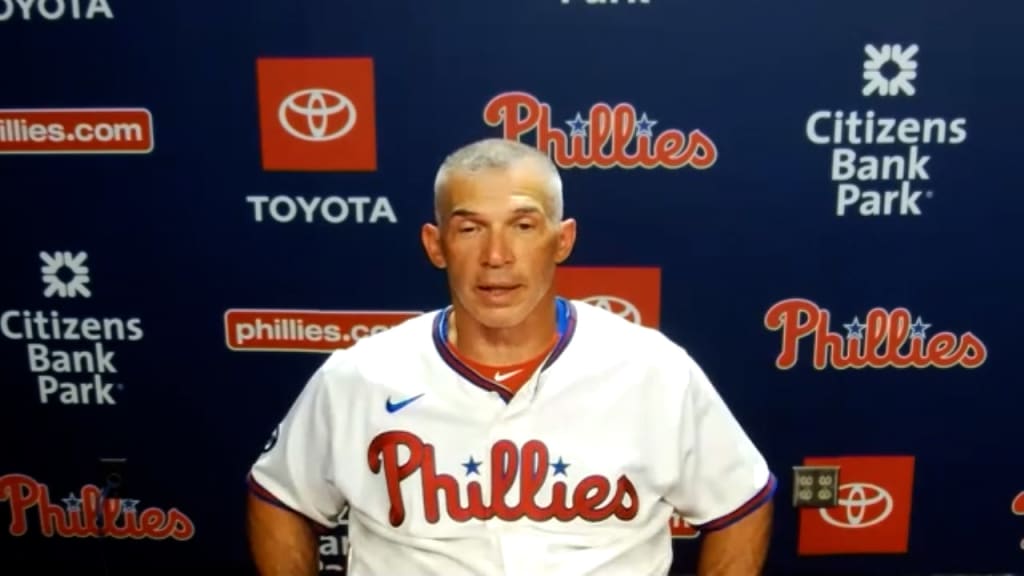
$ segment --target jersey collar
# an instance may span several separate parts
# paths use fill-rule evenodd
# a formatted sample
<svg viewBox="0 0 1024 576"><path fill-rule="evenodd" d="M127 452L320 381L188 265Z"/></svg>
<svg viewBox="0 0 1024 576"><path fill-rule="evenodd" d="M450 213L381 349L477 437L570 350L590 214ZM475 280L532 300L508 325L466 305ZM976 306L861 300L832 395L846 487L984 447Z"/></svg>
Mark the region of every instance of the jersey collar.
<svg viewBox="0 0 1024 576"><path fill-rule="evenodd" d="M449 350L446 342L448 331L448 318L453 306L448 306L437 314L433 323L433 339L435 348L444 362L458 374L476 386L488 392L495 392L507 403L511 400L513 395L511 391L474 370L464 363ZM541 372L549 368L562 354L574 335L577 323L577 313L574 305L569 300L559 297L556 300L556 311L558 340L547 359L540 368Z"/></svg>

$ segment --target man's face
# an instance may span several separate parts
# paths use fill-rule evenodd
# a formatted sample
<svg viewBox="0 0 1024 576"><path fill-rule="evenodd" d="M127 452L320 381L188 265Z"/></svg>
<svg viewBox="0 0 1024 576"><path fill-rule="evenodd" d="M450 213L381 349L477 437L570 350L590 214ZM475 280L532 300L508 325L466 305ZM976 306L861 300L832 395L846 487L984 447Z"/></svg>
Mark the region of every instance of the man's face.
<svg viewBox="0 0 1024 576"><path fill-rule="evenodd" d="M440 206L440 226L425 225L423 231L424 247L435 266L446 268L453 297L477 322L492 328L515 326L523 322L544 298L552 295L556 265L568 257L575 239L574 221L553 222L545 192L546 174L527 161L508 169L452 174Z"/></svg>

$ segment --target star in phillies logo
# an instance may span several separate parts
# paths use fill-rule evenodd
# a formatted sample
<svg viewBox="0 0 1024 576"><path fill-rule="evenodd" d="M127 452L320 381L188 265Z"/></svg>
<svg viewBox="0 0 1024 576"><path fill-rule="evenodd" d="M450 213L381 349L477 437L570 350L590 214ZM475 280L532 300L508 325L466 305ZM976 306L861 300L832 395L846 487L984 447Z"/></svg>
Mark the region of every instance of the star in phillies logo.
<svg viewBox="0 0 1024 576"><path fill-rule="evenodd" d="M594 522L614 517L624 521L632 520L639 510L636 488L624 474L614 482L603 476L592 475L582 478L573 489L562 479L552 481L550 503L542 506L537 503L537 497L547 480L549 467L554 470L553 476L568 476L569 463L560 458L555 462L550 461L548 447L542 442L532 439L520 447L508 440L500 440L493 445L489 454L491 484L489 501L485 500L483 486L473 478L466 481L466 498L462 497L459 479L452 475L438 472L435 459L435 447L414 434L403 431L389 431L375 436L368 449L369 467L374 474L383 473L390 503L389 520L393 526L400 526L406 519L406 504L402 490L404 482L416 472L420 472L425 521L436 524L442 515L439 500L443 493L446 507L444 513L452 520L458 522L496 518L510 522L524 518L536 521L558 520L566 522L578 519ZM466 477L479 473L480 463L471 456L463 465ZM514 505L507 504L506 499L518 479L519 485Z"/></svg>
<svg viewBox="0 0 1024 576"><path fill-rule="evenodd" d="M485 105L482 117L488 126L503 128L502 138L520 141L523 136L535 132L535 147L549 154L557 165L564 168L660 168L677 169L688 166L697 169L707 169L716 162L718 154L714 142L698 128L688 134L676 128L654 130L660 121L650 117L647 112L638 113L631 103L610 104L602 102L592 105L585 113L578 111L568 120L556 121L550 106L529 93L513 91L498 94ZM558 127L563 124L568 127L569 131Z"/></svg>
<svg viewBox="0 0 1024 576"><path fill-rule="evenodd" d="M800 341L810 337L813 343L812 362L815 369L836 368L948 368L959 366L966 368L976 368L984 363L987 357L987 350L983 342L970 331L958 335L949 331L928 332L932 325L924 322L919 315L912 321L912 313L906 308L885 309L877 307L868 311L862 324L857 315L848 323L843 323L846 335L832 331L829 311L806 299L793 298L778 302L767 311L763 322L766 328L781 333L782 346L775 365L782 370L793 368L798 361Z"/></svg>

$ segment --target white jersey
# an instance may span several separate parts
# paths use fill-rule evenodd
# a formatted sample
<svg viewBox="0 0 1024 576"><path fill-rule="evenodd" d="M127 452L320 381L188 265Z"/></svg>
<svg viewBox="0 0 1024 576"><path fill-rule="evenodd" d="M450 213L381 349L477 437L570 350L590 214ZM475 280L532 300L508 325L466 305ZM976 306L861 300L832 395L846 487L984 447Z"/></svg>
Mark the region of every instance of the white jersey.
<svg viewBox="0 0 1024 576"><path fill-rule="evenodd" d="M640 326L584 302L558 300L560 340L537 372L515 395L462 363L445 345L447 310L427 313L331 354L309 381L250 471L250 486L259 496L298 512L326 528L336 527L342 510L348 506L349 576L540 576L667 575L673 558L669 522L674 509L691 526L705 532L724 527L770 499L777 483L764 460L693 358L656 330Z"/></svg>

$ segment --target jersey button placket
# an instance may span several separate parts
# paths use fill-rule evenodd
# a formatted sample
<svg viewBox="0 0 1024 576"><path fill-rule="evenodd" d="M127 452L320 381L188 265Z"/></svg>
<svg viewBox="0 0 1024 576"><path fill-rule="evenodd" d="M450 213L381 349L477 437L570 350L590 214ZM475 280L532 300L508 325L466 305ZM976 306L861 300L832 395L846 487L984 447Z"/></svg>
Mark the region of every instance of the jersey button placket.
<svg viewBox="0 0 1024 576"><path fill-rule="evenodd" d="M498 562L508 571L508 560L503 540L504 530L503 524L504 520L492 516L496 502L495 498L502 498L502 495L495 494L494 487L495 478L492 470L502 468L502 462L492 462L495 453L494 447L498 441L507 438L508 412L509 406L496 394L496 398L502 403L504 409L495 414L488 428L487 441L487 456L485 493L486 500L490 508L489 517L485 522L493 548L498 557Z"/></svg>
<svg viewBox="0 0 1024 576"><path fill-rule="evenodd" d="M490 518L487 523L496 547L500 554L500 562L504 569L504 573L510 575L524 574L524 566L528 565L530 559L524 556L524 538L529 538L521 524L513 524L509 521L498 518ZM536 381L532 380L517 393L504 411L495 417L488 436L490 450L500 440L515 442L517 452L520 448L524 439L521 433L528 425L526 421L530 418L524 412L531 403L531 391L526 388ZM513 479L514 486L504 495L495 495L493 491L494 483L493 473L488 472L488 491L491 492L489 501L493 507L496 499L502 499L512 506L519 505L518 475L523 463L517 459L517 467L509 471ZM499 470L503 467L502 462L492 462L493 466Z"/></svg>
<svg viewBox="0 0 1024 576"><path fill-rule="evenodd" d="M538 369L516 394L512 396L503 413L504 417L511 418L521 413L529 408L535 400L540 383L541 371Z"/></svg>

